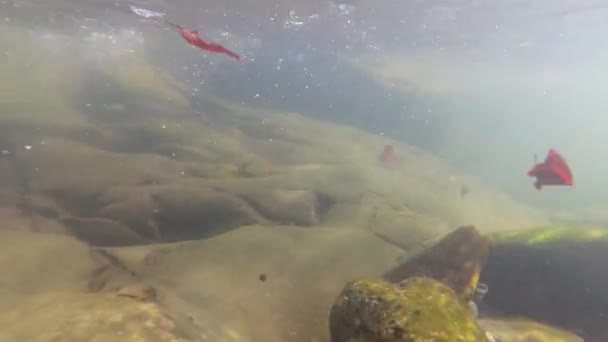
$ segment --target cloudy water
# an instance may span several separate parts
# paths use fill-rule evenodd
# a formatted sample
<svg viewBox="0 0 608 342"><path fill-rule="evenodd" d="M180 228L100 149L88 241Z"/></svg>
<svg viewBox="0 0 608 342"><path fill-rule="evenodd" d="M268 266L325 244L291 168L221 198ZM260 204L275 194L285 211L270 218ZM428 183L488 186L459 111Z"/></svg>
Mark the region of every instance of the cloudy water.
<svg viewBox="0 0 608 342"><path fill-rule="evenodd" d="M607 159L602 156L608 145L606 39L608 6L600 1L395 1L331 0L297 1L93 0L0 0L0 215L2 219L0 264L5 273L0 281L0 341L294 341L407 341L411 338L441 341L513 341L539 330L545 341L603 341L608 334L602 323L608 303L608 276L601 262L608 254Z"/></svg>

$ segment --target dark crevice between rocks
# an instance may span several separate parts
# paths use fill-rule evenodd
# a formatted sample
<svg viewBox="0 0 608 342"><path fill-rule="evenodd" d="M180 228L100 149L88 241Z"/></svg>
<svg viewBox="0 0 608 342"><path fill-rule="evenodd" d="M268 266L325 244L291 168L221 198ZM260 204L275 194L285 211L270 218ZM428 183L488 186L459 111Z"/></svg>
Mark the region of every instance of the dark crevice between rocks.
<svg viewBox="0 0 608 342"><path fill-rule="evenodd" d="M506 316L522 316L565 329L584 337L585 341L598 338L608 332L606 321L608 317L608 273L605 268L608 257L608 247L606 242L589 242L587 243L557 243L546 246L536 246L508 244L495 246L481 275L480 282L487 284L490 290L484 298L480 311L498 312Z"/></svg>
<svg viewBox="0 0 608 342"><path fill-rule="evenodd" d="M165 147L163 150L162 146L179 146L182 142L165 132L160 131L161 128L143 127L136 126L120 129L116 132L112 140L105 142L103 148L111 152L118 153L153 153L166 156L170 156L170 152Z"/></svg>
<svg viewBox="0 0 608 342"><path fill-rule="evenodd" d="M197 240L206 239L226 232L244 225L249 225L251 222L232 215L225 215L221 213L207 215L194 219L190 219L182 217L169 215L156 215L156 221L158 224L158 228L161 241L167 243L191 240Z"/></svg>
<svg viewBox="0 0 608 342"><path fill-rule="evenodd" d="M152 243L158 242L162 242L160 230L157 222L151 217L150 219L145 222L141 222L137 220L132 220L126 219L122 221L128 227L135 233L144 239L148 240Z"/></svg>
<svg viewBox="0 0 608 342"><path fill-rule="evenodd" d="M320 192L315 192L315 194L317 198L317 213L319 218L319 222L323 222L326 216L332 208L336 202L336 200L331 196L327 194Z"/></svg>
<svg viewBox="0 0 608 342"><path fill-rule="evenodd" d="M269 221L244 200L239 197L229 193L207 188L191 194L176 193L172 191L152 196L154 201L160 209L152 215L158 229L159 237L162 242L175 242L189 240L197 240L209 238L242 226L268 223Z"/></svg>
<svg viewBox="0 0 608 342"><path fill-rule="evenodd" d="M96 189L85 189L81 188L77 189L67 188L61 188L44 192L43 194L52 198L66 210L75 216L84 217L95 217L98 210L108 204L100 198L100 191Z"/></svg>
<svg viewBox="0 0 608 342"><path fill-rule="evenodd" d="M45 205L41 205L37 203L31 201L26 198L15 205L16 207L27 216L33 216L38 215L45 218L50 219L58 219L60 215L56 209Z"/></svg>
<svg viewBox="0 0 608 342"><path fill-rule="evenodd" d="M108 219L95 217L94 218L72 217L62 217L59 221L69 230L72 235L85 242L93 246L109 247L141 245L153 242L145 239L136 233L126 225L124 223Z"/></svg>
<svg viewBox="0 0 608 342"><path fill-rule="evenodd" d="M135 207L132 214L106 215L99 210L111 204L121 205L121 202L106 203L98 191L92 190L72 192L68 188L47 193L61 206L64 213L51 212L52 208L41 207L43 212L48 211L47 216L51 216L64 226L70 234L94 247L109 247L142 245L204 239L217 235L242 226L271 223L243 199L229 193L219 192L206 188L198 190L177 188L152 194L153 207L157 210L150 210L148 214ZM39 210L33 206L31 210Z"/></svg>
<svg viewBox="0 0 608 342"><path fill-rule="evenodd" d="M122 261L107 251L99 248L93 248L91 251L91 256L96 261L99 266L93 270L89 277L89 281L87 285L87 290L90 292L114 291L127 284L133 283L138 281L136 273L128 268Z"/></svg>
<svg viewBox="0 0 608 342"><path fill-rule="evenodd" d="M257 197L249 196L239 196L238 198L244 202L259 218L260 223L267 224L279 224L300 227L306 227L315 226L323 222L327 214L335 203L335 200L330 196L322 193L306 190L292 190L274 189L278 192L291 193L300 193L305 195L293 201L284 198L278 197L272 202L265 200L265 196L271 196L272 190L266 193L262 192ZM305 196L310 194L310 197Z"/></svg>

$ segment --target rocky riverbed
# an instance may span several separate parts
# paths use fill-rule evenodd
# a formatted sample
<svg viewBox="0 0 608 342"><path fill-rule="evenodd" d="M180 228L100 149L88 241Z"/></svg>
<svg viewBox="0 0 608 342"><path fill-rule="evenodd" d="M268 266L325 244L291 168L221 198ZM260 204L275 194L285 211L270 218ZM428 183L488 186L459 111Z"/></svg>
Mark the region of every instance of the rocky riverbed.
<svg viewBox="0 0 608 342"><path fill-rule="evenodd" d="M261 108L253 108L202 95L194 102L187 87L139 54L110 54L106 63L83 63L49 54L43 63L31 61L31 56L45 53L40 45L15 42L8 31L0 33L0 40L17 44L13 54L0 56L3 84L11 84L11 92L0 92L0 200L2 263L0 322L3 340L51 341L56 340L125 341L125 335L134 341L329 341L328 310L346 282L363 277L378 277L460 225L474 223L482 233L535 227L549 222L544 214L511 200L508 196L422 150L348 127L312 120L295 113L279 113ZM378 161L385 144L392 144L401 161L398 167L387 167ZM464 185L469 190L464 198L460 192Z"/></svg>

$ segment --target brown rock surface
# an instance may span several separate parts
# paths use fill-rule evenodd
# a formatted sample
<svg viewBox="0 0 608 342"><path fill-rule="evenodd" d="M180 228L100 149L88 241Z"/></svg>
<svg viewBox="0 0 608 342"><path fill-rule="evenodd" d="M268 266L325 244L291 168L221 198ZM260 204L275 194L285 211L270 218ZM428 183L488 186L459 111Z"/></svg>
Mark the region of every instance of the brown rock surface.
<svg viewBox="0 0 608 342"><path fill-rule="evenodd" d="M188 330L179 326L178 321L169 315L155 303L140 302L132 299L113 295L65 293L47 293L30 297L20 302L18 306L6 314L0 316L0 340L7 341L33 341L40 342L63 341L95 341L120 342L124 341L159 342L175 342L204 341L200 336L189 336L181 330Z"/></svg>
<svg viewBox="0 0 608 342"><path fill-rule="evenodd" d="M327 341L327 313L333 300L345 282L364 274L379 275L400 253L399 249L386 243L365 231L334 227L298 229L282 226L251 226L241 228L204 240L184 242L162 246L116 248L106 249L122 261L142 280L163 292L165 301L180 312L188 313L198 322L206 322L209 315L222 322L237 335L255 341L281 342L290 341ZM266 281L260 281L261 272L266 276Z"/></svg>
<svg viewBox="0 0 608 342"><path fill-rule="evenodd" d="M446 235L434 245L386 273L383 277L395 283L411 277L420 276L429 277L438 280L451 287L465 301L469 300L477 284L482 267L489 254L491 243L489 238L480 235L478 231L472 226L463 226Z"/></svg>

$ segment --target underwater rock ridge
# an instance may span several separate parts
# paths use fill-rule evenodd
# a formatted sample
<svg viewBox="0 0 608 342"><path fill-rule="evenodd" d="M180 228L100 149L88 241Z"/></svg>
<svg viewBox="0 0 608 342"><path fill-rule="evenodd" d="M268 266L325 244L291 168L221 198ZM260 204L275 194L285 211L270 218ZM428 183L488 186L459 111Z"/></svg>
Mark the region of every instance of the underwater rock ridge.
<svg viewBox="0 0 608 342"><path fill-rule="evenodd" d="M332 204L332 198L307 190L289 190L273 189L253 192L246 194L235 194L221 189L193 184L193 186L167 185L128 187L117 190L112 189L98 192L79 194L78 192L50 191L50 196L67 208L62 210L67 212L59 213L50 206L30 206L32 211L38 211L56 218L67 227L71 234L94 246L123 246L202 239L242 226L259 224L263 225L280 224L303 226L316 226Z"/></svg>

